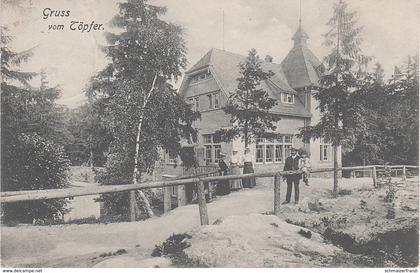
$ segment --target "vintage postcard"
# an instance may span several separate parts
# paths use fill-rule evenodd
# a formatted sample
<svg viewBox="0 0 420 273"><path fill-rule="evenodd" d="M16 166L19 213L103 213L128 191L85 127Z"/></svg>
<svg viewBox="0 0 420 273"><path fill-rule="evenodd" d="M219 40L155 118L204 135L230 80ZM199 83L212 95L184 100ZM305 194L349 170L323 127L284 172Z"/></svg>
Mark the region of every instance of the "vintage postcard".
<svg viewBox="0 0 420 273"><path fill-rule="evenodd" d="M419 257L419 0L413 0L113 0L1 0L1 266L4 272L39 272L64 268L120 268L301 268L368 268L382 272L417 272Z"/></svg>

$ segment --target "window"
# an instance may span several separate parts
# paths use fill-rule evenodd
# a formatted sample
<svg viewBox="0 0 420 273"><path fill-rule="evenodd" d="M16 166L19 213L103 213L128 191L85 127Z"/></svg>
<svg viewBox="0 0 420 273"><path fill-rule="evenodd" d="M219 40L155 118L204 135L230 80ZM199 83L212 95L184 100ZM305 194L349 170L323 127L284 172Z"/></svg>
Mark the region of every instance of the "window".
<svg viewBox="0 0 420 273"><path fill-rule="evenodd" d="M294 94L284 93L282 93L282 101L283 103L294 104Z"/></svg>
<svg viewBox="0 0 420 273"><path fill-rule="evenodd" d="M264 161L264 145L258 144L256 146L256 162L259 163L263 163Z"/></svg>
<svg viewBox="0 0 420 273"><path fill-rule="evenodd" d="M200 111L200 108L199 97L195 97L194 102L195 100L195 111Z"/></svg>
<svg viewBox="0 0 420 273"><path fill-rule="evenodd" d="M273 162L274 158L274 145L272 144L267 144L266 147L266 152L265 161L266 163L270 163Z"/></svg>
<svg viewBox="0 0 420 273"><path fill-rule="evenodd" d="M286 136L280 135L274 139L269 139L261 138L257 139L256 148L256 163L272 163L276 162L277 163L284 162L286 157L290 155L290 150L292 142L292 136L288 135Z"/></svg>
<svg viewBox="0 0 420 273"><path fill-rule="evenodd" d="M187 98L187 103L191 108L192 109L193 109L194 99L193 98L189 98L188 100Z"/></svg>
<svg viewBox="0 0 420 273"><path fill-rule="evenodd" d="M196 83L194 82L199 82L201 81L212 77L212 75L210 71L211 70L208 70L201 72L191 76L191 82Z"/></svg>
<svg viewBox="0 0 420 273"><path fill-rule="evenodd" d="M218 91L219 92L214 92L207 95L208 105L208 110L217 109L221 108L220 107L220 92Z"/></svg>
<svg viewBox="0 0 420 273"><path fill-rule="evenodd" d="M203 139L205 150L205 159L206 165L208 165L212 163L218 163L221 157L221 148L220 139L211 134L206 134L208 135L203 135Z"/></svg>
<svg viewBox="0 0 420 273"><path fill-rule="evenodd" d="M169 164L176 164L176 160L177 158L176 154L174 154L170 152L167 150L165 150L165 162Z"/></svg>
<svg viewBox="0 0 420 273"><path fill-rule="evenodd" d="M275 148L275 160L276 158L275 162L283 162L283 145L276 145Z"/></svg>
<svg viewBox="0 0 420 273"><path fill-rule="evenodd" d="M320 145L320 161L330 161L330 157L331 145L329 144L324 143L322 139L321 138Z"/></svg>
<svg viewBox="0 0 420 273"><path fill-rule="evenodd" d="M187 103L193 111L200 111L200 105L199 98L197 95L196 97L192 97L187 99Z"/></svg>
<svg viewBox="0 0 420 273"><path fill-rule="evenodd" d="M206 165L210 165L208 164L212 163L212 146L210 145L206 145L205 148L205 159Z"/></svg>
<svg viewBox="0 0 420 273"><path fill-rule="evenodd" d="M209 106L208 107L209 109L213 109L213 96L214 95L211 94L207 95L208 99L208 101L209 105L208 103Z"/></svg>
<svg viewBox="0 0 420 273"><path fill-rule="evenodd" d="M218 92L216 93L214 93L214 109L218 109L220 106L220 93Z"/></svg>

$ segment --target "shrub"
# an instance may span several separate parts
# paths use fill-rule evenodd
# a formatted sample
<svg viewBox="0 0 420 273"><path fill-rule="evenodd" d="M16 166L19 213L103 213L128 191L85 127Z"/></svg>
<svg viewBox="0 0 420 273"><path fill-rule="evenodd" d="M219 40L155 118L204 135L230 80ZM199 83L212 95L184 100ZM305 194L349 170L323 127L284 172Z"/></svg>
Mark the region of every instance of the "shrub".
<svg viewBox="0 0 420 273"><path fill-rule="evenodd" d="M62 147L51 142L35 134L28 135L21 134L8 145L2 145L2 191L9 191L36 190L63 188L68 186L68 174L70 163ZM64 199L52 199L54 200L36 201L29 201L3 204L3 222L16 221L26 223L53 223L60 220L61 216L68 211L66 208L67 201Z"/></svg>

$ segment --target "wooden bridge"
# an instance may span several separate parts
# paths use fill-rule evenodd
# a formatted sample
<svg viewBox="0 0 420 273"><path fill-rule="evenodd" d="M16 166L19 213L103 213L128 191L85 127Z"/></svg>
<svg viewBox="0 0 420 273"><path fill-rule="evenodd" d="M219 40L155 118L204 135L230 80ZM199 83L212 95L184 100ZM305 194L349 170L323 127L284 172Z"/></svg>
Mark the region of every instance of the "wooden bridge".
<svg viewBox="0 0 420 273"><path fill-rule="evenodd" d="M1 192L1 203L7 203L38 200L56 199L80 196L129 191L156 188L166 188L180 185L197 184L198 204L200 216L200 221L203 226L209 223L205 196L204 183L209 182L219 182L234 179L265 177L272 177L274 185L274 214L278 216L280 212L280 199L281 177L292 174L300 174L302 171L279 171L277 172L266 172L247 174L235 175L199 177L201 176L163 181L157 181L137 184L109 185L85 188L75 188L53 189L44 190L16 191ZM395 166L371 165L368 166L342 167L338 171L348 171L352 172L360 170L368 170L372 178L373 186L377 188L377 173L384 173L386 168L389 168L398 174L400 170L404 180L408 170L415 170L418 176L418 166L399 165ZM311 170L311 173L322 173L335 171L333 168L318 168Z"/></svg>

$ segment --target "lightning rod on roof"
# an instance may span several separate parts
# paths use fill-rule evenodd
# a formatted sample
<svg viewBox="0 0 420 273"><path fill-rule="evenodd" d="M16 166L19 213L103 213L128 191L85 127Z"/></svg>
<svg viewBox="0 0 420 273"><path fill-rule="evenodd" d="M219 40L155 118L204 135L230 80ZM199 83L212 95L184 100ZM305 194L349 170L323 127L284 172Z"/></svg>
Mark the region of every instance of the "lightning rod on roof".
<svg viewBox="0 0 420 273"><path fill-rule="evenodd" d="M224 47L224 11L222 8L222 50L226 49Z"/></svg>

